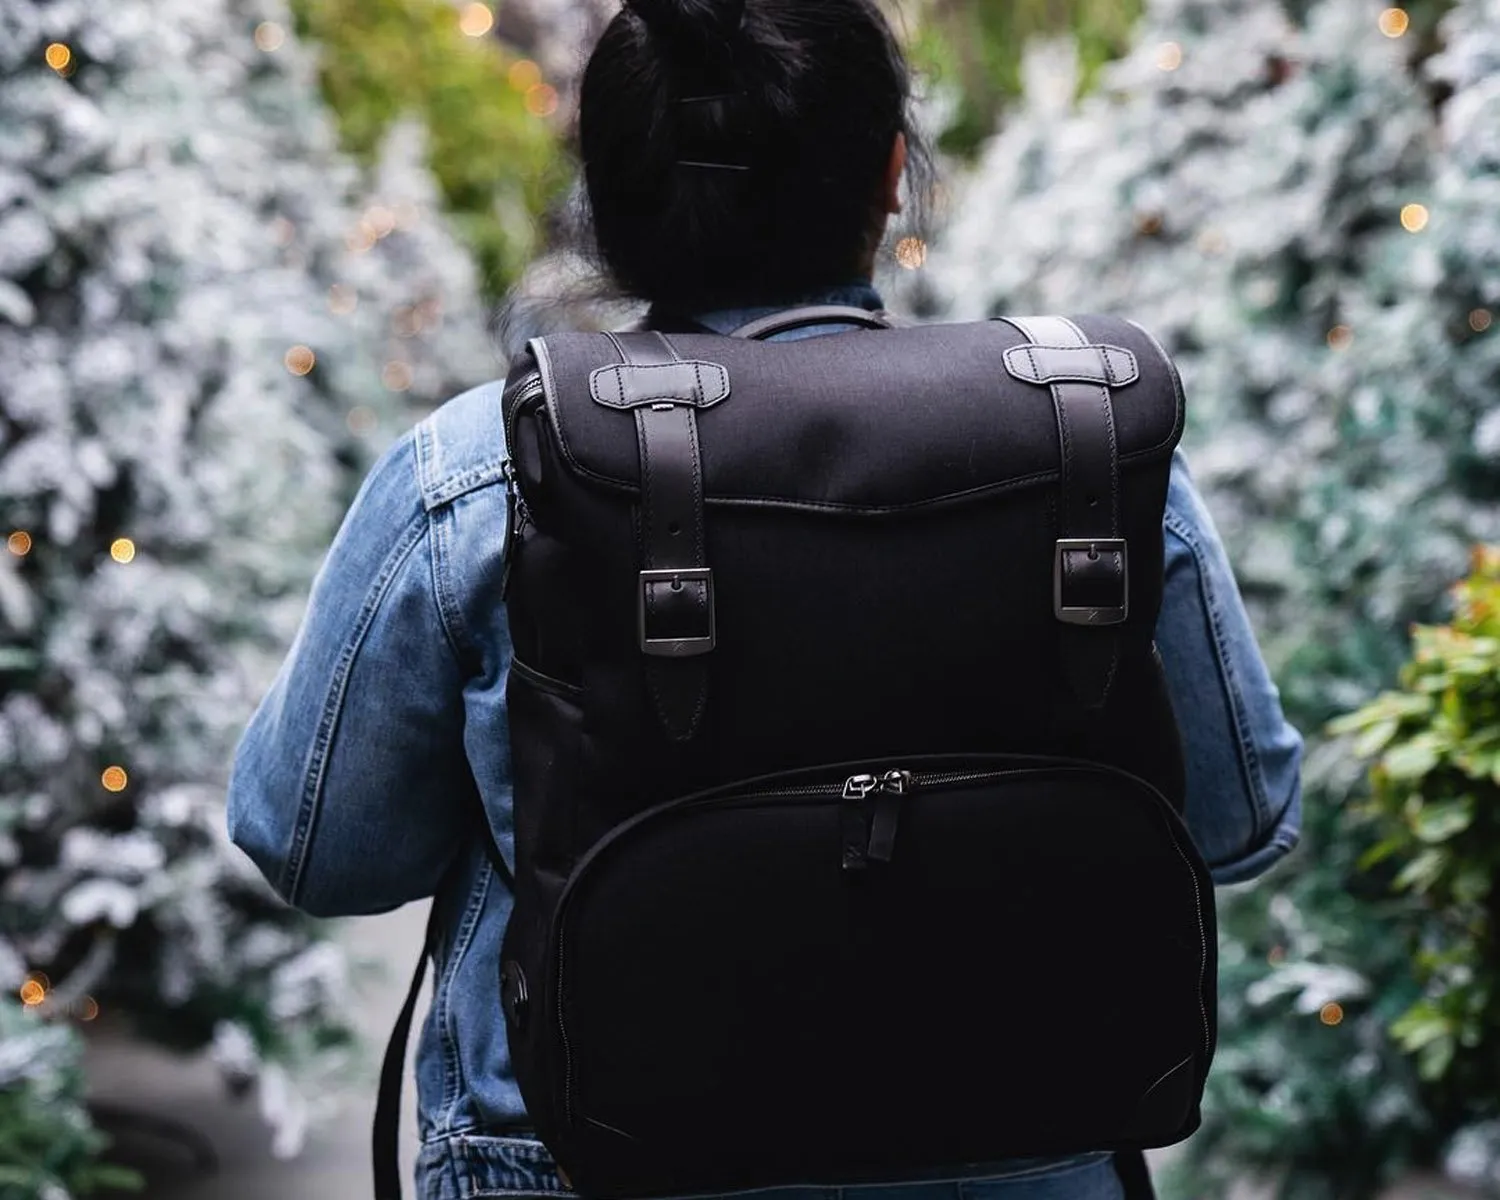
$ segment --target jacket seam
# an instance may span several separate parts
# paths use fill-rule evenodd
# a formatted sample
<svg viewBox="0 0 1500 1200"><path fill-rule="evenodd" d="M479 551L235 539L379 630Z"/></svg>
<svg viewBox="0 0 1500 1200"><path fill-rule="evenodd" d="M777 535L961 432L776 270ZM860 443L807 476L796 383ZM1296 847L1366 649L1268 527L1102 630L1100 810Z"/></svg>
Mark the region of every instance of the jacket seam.
<svg viewBox="0 0 1500 1200"><path fill-rule="evenodd" d="M356 618L354 627L335 664L304 774L301 803L286 866L283 872L281 891L294 906L299 902L308 852L316 833L317 820L323 797L332 745L342 716L349 678L379 611L401 571L423 539L427 523L425 514L419 514L410 520L401 538L386 559L371 586Z"/></svg>
<svg viewBox="0 0 1500 1200"><path fill-rule="evenodd" d="M487 904L493 871L488 859L482 857L479 872L473 885L455 938L450 956L439 982L437 1023L441 1030L445 1063L444 1096L441 1108L444 1128L450 1128L455 1121L456 1109L465 1094L462 1059L459 1049L459 1038L453 1024L455 1011L450 999L455 981L470 948L481 917Z"/></svg>
<svg viewBox="0 0 1500 1200"><path fill-rule="evenodd" d="M1219 606L1199 544L1188 527L1169 510L1164 517L1165 527L1182 542L1192 556L1198 580L1198 589L1212 634L1220 682L1235 725L1238 756L1243 783L1252 802L1254 826L1252 845L1257 846L1264 840L1271 825L1272 816L1263 773L1240 693L1234 667L1227 653Z"/></svg>
<svg viewBox="0 0 1500 1200"><path fill-rule="evenodd" d="M450 526L457 518L449 506L440 511L428 511L427 516L433 548L432 561L432 585L440 622L451 651L459 665L468 667L470 675L477 674L482 655L462 614L451 579Z"/></svg>

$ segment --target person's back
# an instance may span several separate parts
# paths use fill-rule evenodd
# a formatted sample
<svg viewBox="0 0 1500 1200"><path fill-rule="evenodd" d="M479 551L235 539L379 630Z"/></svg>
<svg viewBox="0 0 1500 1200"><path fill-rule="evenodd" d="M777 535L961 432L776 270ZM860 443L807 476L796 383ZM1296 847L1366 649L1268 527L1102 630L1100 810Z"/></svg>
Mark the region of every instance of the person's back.
<svg viewBox="0 0 1500 1200"><path fill-rule="evenodd" d="M514 518L498 384L452 401L395 447L373 472L322 572L303 635L242 743L231 789L232 833L290 902L326 915L374 912L433 895L437 996L420 1044L418 1071L424 1145L418 1169L422 1196L447 1197L566 1191L521 1096L499 1007L501 947L515 905L514 760L506 698L510 674L527 670L537 690L567 704L576 686L515 663L503 594ZM579 132L600 257L623 291L653 304L652 326L728 333L750 319L796 302L881 307L867 282L907 158L907 73L885 23L869 0L749 0L745 3L638 1L607 30L586 75ZM1296 837L1300 740L1284 723L1209 520L1178 462L1167 503L1163 600L1156 636L1186 749L1186 823L1219 882L1252 877L1288 850ZM1121 1196L1112 1156L1103 1152L988 1164L958 1182L861 1187L860 1193L927 1187L933 1198L988 1193L1023 1200ZM797 335L840 337L846 326L831 321Z"/></svg>

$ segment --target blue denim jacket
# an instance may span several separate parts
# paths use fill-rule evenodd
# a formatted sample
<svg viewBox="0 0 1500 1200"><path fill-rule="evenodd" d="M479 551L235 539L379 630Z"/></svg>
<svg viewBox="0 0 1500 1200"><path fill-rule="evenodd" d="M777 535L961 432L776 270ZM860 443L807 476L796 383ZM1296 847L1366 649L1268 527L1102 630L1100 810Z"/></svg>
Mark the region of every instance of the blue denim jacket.
<svg viewBox="0 0 1500 1200"><path fill-rule="evenodd" d="M511 649L499 584L507 521L500 384L489 384L451 401L395 444L369 473L318 576L302 629L237 750L229 796L229 832L286 901L326 917L371 914L435 896L435 999L420 1036L417 1067L420 1122L419 1195L427 1200L566 1191L549 1156L532 1136L510 1064L497 988L499 950L513 899L492 866L477 822L482 814L507 863L513 866L512 787L504 696ZM1186 748L1187 824L1220 883L1248 880L1291 850L1300 829L1300 736L1285 722L1216 532L1180 457L1174 463L1165 524L1166 582L1157 637ZM913 1189L844 1189L907 1199L1113 1200L1121 1195L1107 1154L1007 1164L982 1180ZM878 295L864 287L818 299L879 307ZM725 332L757 313L743 311L700 318ZM791 1189L788 1200L808 1200L814 1189ZM822 326L794 337L833 332Z"/></svg>

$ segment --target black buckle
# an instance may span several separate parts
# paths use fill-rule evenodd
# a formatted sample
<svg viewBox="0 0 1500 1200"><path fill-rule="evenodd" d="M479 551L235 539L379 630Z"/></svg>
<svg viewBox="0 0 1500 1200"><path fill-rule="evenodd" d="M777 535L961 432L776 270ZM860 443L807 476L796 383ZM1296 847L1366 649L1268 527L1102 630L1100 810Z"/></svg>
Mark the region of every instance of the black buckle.
<svg viewBox="0 0 1500 1200"><path fill-rule="evenodd" d="M639 576L638 607L638 622L641 650L648 656L675 658L693 657L711 652L716 647L716 621L712 570L708 568L683 568L677 569L640 571ZM700 582L704 584L707 610L707 628L702 636L684 638L652 637L647 625L647 593L650 584L666 582L679 586L685 582Z"/></svg>
<svg viewBox="0 0 1500 1200"><path fill-rule="evenodd" d="M1063 623L1098 627L1118 625L1127 621L1129 609L1129 571L1127 545L1125 539L1098 538L1094 539L1059 539L1056 543L1054 563L1054 609L1056 618ZM1104 554L1118 554L1121 566L1117 603L1106 605L1071 604L1066 594L1064 565L1068 554L1085 553L1092 561Z"/></svg>

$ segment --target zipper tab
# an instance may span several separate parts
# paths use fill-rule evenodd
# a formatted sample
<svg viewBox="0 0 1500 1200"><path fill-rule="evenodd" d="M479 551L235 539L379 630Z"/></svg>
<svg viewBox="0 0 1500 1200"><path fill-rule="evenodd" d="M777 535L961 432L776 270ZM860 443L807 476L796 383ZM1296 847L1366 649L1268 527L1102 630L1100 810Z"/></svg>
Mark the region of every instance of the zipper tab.
<svg viewBox="0 0 1500 1200"><path fill-rule="evenodd" d="M849 777L845 782L842 795L846 799L861 800L877 790L882 786L882 781L873 775L864 774Z"/></svg>
<svg viewBox="0 0 1500 1200"><path fill-rule="evenodd" d="M514 461L507 459L501 464L501 475L506 487L508 528L503 558L500 591L501 601L507 600L508 596L512 567L519 543L529 523L529 515L517 485Z"/></svg>
<svg viewBox="0 0 1500 1200"><path fill-rule="evenodd" d="M865 800L880 788L880 780L874 775L853 775L847 779L842 790L843 802L840 806L841 855L842 869L846 871L864 870L867 865L867 848L869 833L865 813Z"/></svg>
<svg viewBox="0 0 1500 1200"><path fill-rule="evenodd" d="M879 793L875 801L866 856L871 861L888 863L892 859L902 800L913 788L913 777L910 772L895 770L886 773L879 782Z"/></svg>

